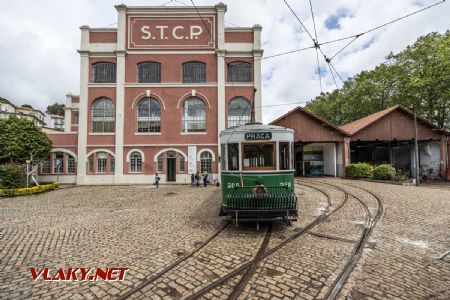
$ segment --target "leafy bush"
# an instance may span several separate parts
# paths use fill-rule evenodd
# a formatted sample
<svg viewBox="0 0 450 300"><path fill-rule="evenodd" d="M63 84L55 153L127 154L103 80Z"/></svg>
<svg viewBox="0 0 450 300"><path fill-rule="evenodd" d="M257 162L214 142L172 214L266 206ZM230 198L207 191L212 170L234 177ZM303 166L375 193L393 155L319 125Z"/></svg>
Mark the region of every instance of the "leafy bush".
<svg viewBox="0 0 450 300"><path fill-rule="evenodd" d="M59 187L59 183L57 182L53 182L55 183L51 183L43 185L35 186L28 188L8 189L0 189L0 197L3 196L16 196L29 195L38 193L50 190L52 190Z"/></svg>
<svg viewBox="0 0 450 300"><path fill-rule="evenodd" d="M366 163L354 163L354 164L347 165L345 169L345 173L346 177L355 178L372 178L373 168L370 164Z"/></svg>
<svg viewBox="0 0 450 300"><path fill-rule="evenodd" d="M395 168L388 164L382 164L384 165L380 165L374 168L373 173L373 179L382 180L392 180L394 179L396 175L396 171Z"/></svg>
<svg viewBox="0 0 450 300"><path fill-rule="evenodd" d="M25 182L24 178L25 176L21 166L20 166L16 164L5 164L7 165L0 166L0 187L2 188L11 189L20 188L25 186Z"/></svg>

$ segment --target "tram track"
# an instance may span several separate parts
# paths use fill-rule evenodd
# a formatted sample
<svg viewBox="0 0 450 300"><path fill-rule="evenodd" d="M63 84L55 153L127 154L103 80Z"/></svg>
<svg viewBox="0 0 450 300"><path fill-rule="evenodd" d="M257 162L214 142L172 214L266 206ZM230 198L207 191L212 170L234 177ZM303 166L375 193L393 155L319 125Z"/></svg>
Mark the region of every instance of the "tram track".
<svg viewBox="0 0 450 300"><path fill-rule="evenodd" d="M353 198L360 203L366 213L366 223L359 239L356 243L353 249L350 257L347 261L342 270L331 286L325 298L329 300L333 300L337 298L344 285L347 281L351 273L362 255L369 238L378 222L384 213L384 205L382 199L372 192L368 190L358 186L342 183L344 185L362 190L372 196L377 201L377 209L373 217L368 206L361 198L337 185L316 180L310 180L306 182L329 186L345 193Z"/></svg>
<svg viewBox="0 0 450 300"><path fill-rule="evenodd" d="M171 264L144 280L137 286L117 298L119 300L127 299L132 295L140 291L144 288L163 276L170 271L197 253L205 247L212 241L228 227L231 222L229 220L223 223L209 238L204 241L188 254L177 260L171 263Z"/></svg>
<svg viewBox="0 0 450 300"><path fill-rule="evenodd" d="M243 291L253 275L254 271L252 272L245 271L253 267L255 269L260 262L271 255L272 255L288 244L309 232L313 228L338 211L348 202L348 197L344 192L344 197L337 207L331 210L332 206L331 196L327 193L319 188L309 185L304 185L319 192L325 196L327 200L327 206L321 214L311 222L297 232L281 242L274 247L269 249L257 256L252 260L242 265L226 275L220 278L184 299L191 300L197 299L209 292L221 286L236 276L244 272L246 272L245 279L241 278L238 283L234 287L231 293L228 297L228 299L237 299Z"/></svg>

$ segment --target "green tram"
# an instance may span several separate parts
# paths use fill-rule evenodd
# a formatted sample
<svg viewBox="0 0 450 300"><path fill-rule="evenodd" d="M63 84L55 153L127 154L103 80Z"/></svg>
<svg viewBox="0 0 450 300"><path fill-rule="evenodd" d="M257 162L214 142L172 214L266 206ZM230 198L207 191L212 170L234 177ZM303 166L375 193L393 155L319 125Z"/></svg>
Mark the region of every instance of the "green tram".
<svg viewBox="0 0 450 300"><path fill-rule="evenodd" d="M298 218L297 199L294 189L294 159L293 155L294 143L294 134L293 130L273 125L264 125L256 123L227 129L220 133L221 155L221 172L222 204L220 215L230 215L237 225L239 221L268 221L284 221L289 225Z"/></svg>

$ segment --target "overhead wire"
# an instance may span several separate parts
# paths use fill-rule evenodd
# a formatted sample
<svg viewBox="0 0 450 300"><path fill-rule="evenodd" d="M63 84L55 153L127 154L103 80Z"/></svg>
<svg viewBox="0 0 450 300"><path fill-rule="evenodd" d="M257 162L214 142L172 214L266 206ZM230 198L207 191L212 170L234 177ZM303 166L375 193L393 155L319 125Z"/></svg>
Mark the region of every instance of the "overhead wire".
<svg viewBox="0 0 450 300"><path fill-rule="evenodd" d="M309 0L310 7L313 24L314 32L315 35L314 44L316 52L317 70L318 70L319 78L320 90L322 94L323 92L321 74L319 58L317 47L318 42L319 42L317 34L316 25L313 11L312 4L311 0Z"/></svg>

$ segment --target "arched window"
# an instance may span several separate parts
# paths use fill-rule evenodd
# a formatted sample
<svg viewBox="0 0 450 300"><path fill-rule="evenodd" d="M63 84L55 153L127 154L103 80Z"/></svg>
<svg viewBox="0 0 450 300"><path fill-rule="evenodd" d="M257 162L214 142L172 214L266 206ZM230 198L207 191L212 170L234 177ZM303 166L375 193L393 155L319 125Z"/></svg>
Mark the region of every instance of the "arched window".
<svg viewBox="0 0 450 300"><path fill-rule="evenodd" d="M110 174L114 173L115 169L115 160L114 156L108 153L101 151L93 153L88 157L88 173L95 174L104 174L109 172ZM109 171L108 168L108 163L109 165Z"/></svg>
<svg viewBox="0 0 450 300"><path fill-rule="evenodd" d="M205 151L200 154L200 164L202 173L205 169L208 173L211 173L212 171L212 167L211 169L212 163L212 155L209 151Z"/></svg>
<svg viewBox="0 0 450 300"><path fill-rule="evenodd" d="M183 108L183 114L182 118L183 126L183 132L202 132L206 131L206 114L205 103L200 99L196 97L192 97L187 99L184 103Z"/></svg>
<svg viewBox="0 0 450 300"><path fill-rule="evenodd" d="M143 83L160 83L161 81L161 64L156 62L143 62L138 64L138 82Z"/></svg>
<svg viewBox="0 0 450 300"><path fill-rule="evenodd" d="M229 102L228 107L228 127L232 127L244 125L249 122L250 122L251 118L251 107L250 103L246 98L242 97L237 97Z"/></svg>
<svg viewBox="0 0 450 300"><path fill-rule="evenodd" d="M94 63L92 66L92 81L95 83L112 83L116 82L116 67L114 63L110 62L97 62L99 63Z"/></svg>
<svg viewBox="0 0 450 300"><path fill-rule="evenodd" d="M92 105L91 116L91 132L114 132L115 124L115 109L114 104L111 99L105 98L96 99Z"/></svg>
<svg viewBox="0 0 450 300"><path fill-rule="evenodd" d="M139 101L137 108L137 132L160 132L160 115L161 111L159 102L155 98L146 97Z"/></svg>
<svg viewBox="0 0 450 300"><path fill-rule="evenodd" d="M64 153L62 152L58 152L54 153L54 163L53 161L54 173L56 174L60 174L64 173Z"/></svg>
<svg viewBox="0 0 450 300"><path fill-rule="evenodd" d="M76 170L76 164L75 159L72 155L68 154L66 155L68 156L67 163L67 172L70 174L75 174Z"/></svg>
<svg viewBox="0 0 450 300"><path fill-rule="evenodd" d="M186 83L202 83L206 82L206 65L205 63L193 61L194 62L187 62L183 64L183 82Z"/></svg>
<svg viewBox="0 0 450 300"><path fill-rule="evenodd" d="M142 156L139 152L135 151L136 152L132 152L130 156L130 172L133 173L141 173L142 171Z"/></svg>
<svg viewBox="0 0 450 300"><path fill-rule="evenodd" d="M108 160L107 154L103 152L99 152L98 154L97 152L97 173L106 173L107 163L107 158Z"/></svg>
<svg viewBox="0 0 450 300"><path fill-rule="evenodd" d="M185 158L182 154L178 154L179 160L179 171L181 172L185 172Z"/></svg>
<svg viewBox="0 0 450 300"><path fill-rule="evenodd" d="M251 64L247 62L239 61L235 62L232 62L228 63L227 67L228 73L228 82L251 82Z"/></svg>
<svg viewBox="0 0 450 300"><path fill-rule="evenodd" d="M159 172L163 172L163 154L160 154L157 159L157 171Z"/></svg>

